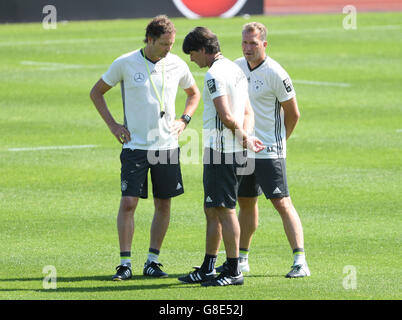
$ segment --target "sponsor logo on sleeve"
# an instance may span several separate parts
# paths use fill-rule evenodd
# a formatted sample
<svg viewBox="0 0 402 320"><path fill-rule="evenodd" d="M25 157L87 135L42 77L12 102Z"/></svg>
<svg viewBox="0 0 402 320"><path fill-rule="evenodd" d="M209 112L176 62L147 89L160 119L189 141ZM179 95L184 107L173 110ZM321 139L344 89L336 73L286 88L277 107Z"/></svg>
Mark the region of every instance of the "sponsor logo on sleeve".
<svg viewBox="0 0 402 320"><path fill-rule="evenodd" d="M291 82L289 78L285 78L287 79L283 80L283 83L287 92L290 93L293 89L292 83Z"/></svg>
<svg viewBox="0 0 402 320"><path fill-rule="evenodd" d="M215 79L210 79L208 80L207 81L207 86L209 90L210 94L214 93L216 92L216 88Z"/></svg>

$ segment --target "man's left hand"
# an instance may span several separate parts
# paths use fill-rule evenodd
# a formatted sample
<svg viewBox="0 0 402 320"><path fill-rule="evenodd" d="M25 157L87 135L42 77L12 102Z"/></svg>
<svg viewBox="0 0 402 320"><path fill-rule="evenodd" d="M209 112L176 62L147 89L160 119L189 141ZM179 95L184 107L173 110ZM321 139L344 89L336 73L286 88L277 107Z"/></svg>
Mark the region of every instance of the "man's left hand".
<svg viewBox="0 0 402 320"><path fill-rule="evenodd" d="M172 134L178 138L184 130L185 129L187 125L183 120L179 119L174 121L170 128Z"/></svg>

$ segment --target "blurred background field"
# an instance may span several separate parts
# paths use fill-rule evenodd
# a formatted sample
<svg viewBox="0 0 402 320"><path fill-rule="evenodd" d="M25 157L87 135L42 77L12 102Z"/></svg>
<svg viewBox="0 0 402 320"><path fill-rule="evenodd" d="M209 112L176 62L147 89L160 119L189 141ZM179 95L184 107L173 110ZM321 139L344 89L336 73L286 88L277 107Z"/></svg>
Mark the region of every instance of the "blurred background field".
<svg viewBox="0 0 402 320"><path fill-rule="evenodd" d="M197 25L207 26L219 36L223 54L232 60L241 56L241 30L244 23L255 20L266 24L269 30L268 54L283 65L293 80L302 117L288 144L288 179L292 198L303 222L307 257L312 274L309 279L284 279L293 259L279 217L265 197L260 197L260 225L255 235L249 258L251 270L242 287L206 289L180 284L176 278L202 262L205 246L205 219L203 214L202 167L200 163L182 164L185 194L173 200L171 224L159 257L170 277L166 279L145 279L141 275L149 243L149 228L153 213L152 198L141 201L136 213L136 228L133 245L134 279L123 283L109 281L119 262L118 242L115 222L120 194L120 146L108 130L89 99L89 90L116 57L143 46L144 29L149 19L59 22L56 30L44 30L41 23L0 24L0 299L365 299L401 299L401 271L399 267L402 223L401 219L402 49L402 13L358 13L356 30L345 30L342 24L345 14L234 17L229 19L205 18L194 20L173 17L177 30L176 42L172 51L188 63L202 91L205 69L201 70L181 52L184 35ZM114 88L105 97L116 119L123 121L120 88ZM46 264L57 268L57 290L46 290L43 286L43 268ZM345 266L355 266L357 287L351 290L344 286ZM201 134L203 105L202 101L189 127ZM179 89L176 107L178 116L183 111L185 94ZM224 248L222 243L218 264L224 261Z"/></svg>

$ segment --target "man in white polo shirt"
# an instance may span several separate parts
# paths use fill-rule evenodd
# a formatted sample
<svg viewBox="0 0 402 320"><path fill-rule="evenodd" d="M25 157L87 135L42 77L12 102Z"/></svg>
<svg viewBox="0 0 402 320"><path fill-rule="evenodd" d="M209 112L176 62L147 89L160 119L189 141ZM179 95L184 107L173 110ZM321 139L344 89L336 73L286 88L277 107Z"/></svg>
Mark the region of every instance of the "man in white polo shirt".
<svg viewBox="0 0 402 320"><path fill-rule="evenodd" d="M244 176L239 187L238 200L240 208L239 219L241 229L240 244L240 269L244 272L249 271L248 258L248 252L251 242L252 236L258 225L258 212L257 197L263 193L272 203L282 218L283 226L294 256L293 264L290 271L285 277L292 278L311 276L305 257L303 231L299 216L292 203L288 190L286 174L286 141L291 135L298 121L300 115L297 104L295 91L288 73L275 61L266 55L267 39L267 29L260 23L253 22L244 25L242 35L242 46L244 57L238 59L234 62L243 70L249 82L248 89L250 100L255 116L255 134L264 143L266 149L255 155L255 172L250 175Z"/></svg>
<svg viewBox="0 0 402 320"><path fill-rule="evenodd" d="M112 280L124 280L132 278L131 261L131 248L134 231L134 212L140 198L147 198L147 176L150 169L155 210L150 233L150 246L147 260L144 265L143 274L147 276L160 277L169 276L160 269L161 265L157 259L170 221L171 198L184 193L180 167L178 137L189 123L200 99L200 94L193 77L186 63L177 56L170 53L175 39L176 30L173 24L167 17L162 15L151 20L146 29L145 47L123 55L116 59L91 91L91 98L95 106L112 133L123 146L121 154L121 189L122 195L117 220L120 248L120 263ZM103 95L120 82L124 113L124 124L117 123L109 111ZM185 90L187 97L183 115L176 120L175 102L178 86Z"/></svg>

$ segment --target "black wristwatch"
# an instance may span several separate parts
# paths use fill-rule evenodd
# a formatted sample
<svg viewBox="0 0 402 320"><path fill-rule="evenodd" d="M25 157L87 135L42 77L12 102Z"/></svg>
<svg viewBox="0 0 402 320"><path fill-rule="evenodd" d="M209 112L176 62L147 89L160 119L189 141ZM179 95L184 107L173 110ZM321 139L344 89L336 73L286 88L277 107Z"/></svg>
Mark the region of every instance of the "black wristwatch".
<svg viewBox="0 0 402 320"><path fill-rule="evenodd" d="M184 114L181 116L181 120L182 119L186 122L187 126L191 120L191 116L187 115L188 114Z"/></svg>

